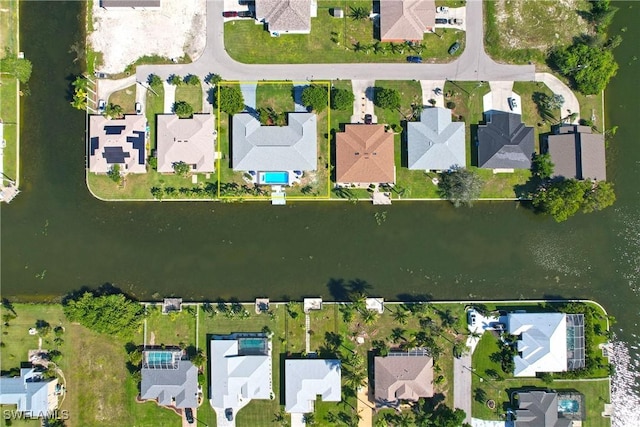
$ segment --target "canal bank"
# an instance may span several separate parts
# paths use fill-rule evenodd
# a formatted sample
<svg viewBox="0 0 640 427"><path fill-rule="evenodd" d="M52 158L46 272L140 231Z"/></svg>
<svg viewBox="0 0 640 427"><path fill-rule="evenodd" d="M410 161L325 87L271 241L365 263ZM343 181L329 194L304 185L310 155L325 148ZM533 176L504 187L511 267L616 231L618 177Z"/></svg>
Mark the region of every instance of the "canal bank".
<svg viewBox="0 0 640 427"><path fill-rule="evenodd" d="M622 68L607 91L608 123L620 126L609 156L609 173L616 185L619 200L613 209L588 216L581 215L562 225L534 214L517 203L479 202L471 209L454 209L447 203L406 202L382 209L362 204L293 204L279 208L259 204L161 203L105 203L94 199L85 188L84 114L69 108L69 83L81 70L84 30L77 17L82 16L83 3L57 2L46 7L26 1L22 6L22 45L34 64L30 96L23 99L23 113L30 126L22 128L22 195L8 207L2 206L2 295L30 299L51 299L84 285L94 287L110 281L141 299L154 299L177 292L189 299L250 298L263 294L294 297L309 294L332 298L338 283L358 279L370 284L372 293L395 299L405 295L441 299L578 297L598 299L618 320L626 338L636 331L638 271L640 248L640 201L637 188L639 147L634 142L638 130L637 109L629 95L637 68L631 43L624 43L617 52ZM624 38L631 41L639 30L632 25L639 12L622 3L613 32L627 26Z"/></svg>

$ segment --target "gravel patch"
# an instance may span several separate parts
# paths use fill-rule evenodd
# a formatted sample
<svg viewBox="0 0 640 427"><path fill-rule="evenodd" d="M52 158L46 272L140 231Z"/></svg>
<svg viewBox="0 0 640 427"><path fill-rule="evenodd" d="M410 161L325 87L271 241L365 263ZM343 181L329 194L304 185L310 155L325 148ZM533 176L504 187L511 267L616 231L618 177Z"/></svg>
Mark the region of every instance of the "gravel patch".
<svg viewBox="0 0 640 427"><path fill-rule="evenodd" d="M108 10L101 8L98 1L94 2L93 10L94 32L88 37L93 49L103 54L104 61L98 70L107 73L116 73L123 72L127 65L146 55L157 55L169 58L180 58L186 53L192 59L198 58L204 49L206 40L206 0L163 0L161 8L157 10L112 9Z"/></svg>

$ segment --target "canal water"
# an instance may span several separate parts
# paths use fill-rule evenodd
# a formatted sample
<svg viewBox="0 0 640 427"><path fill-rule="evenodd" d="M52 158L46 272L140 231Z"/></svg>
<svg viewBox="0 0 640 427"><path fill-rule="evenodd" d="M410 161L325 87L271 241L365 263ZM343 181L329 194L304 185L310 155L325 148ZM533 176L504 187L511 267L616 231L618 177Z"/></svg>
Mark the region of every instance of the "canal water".
<svg viewBox="0 0 640 427"><path fill-rule="evenodd" d="M108 281L143 300L177 294L187 299L250 298L263 295L276 299L316 295L329 299L340 296L343 285L357 279L372 286L368 292L392 299L415 296L439 299L576 297L598 299L618 320L621 337L632 340L638 328L640 264L640 160L638 91L639 54L636 41L640 35L640 7L622 1L613 31L625 28L625 41L616 52L621 68L606 94L608 126L621 126L608 152L608 175L616 185L618 200L614 208L596 214L580 215L562 225L537 215L513 202L477 203L472 209L455 209L445 202L396 203L392 206L374 207L366 203L295 203L280 208L261 203L228 204L214 203L105 203L94 199L86 189L84 177L84 115L69 106L69 83L81 70L84 31L79 24L84 2L24 2L22 6L22 48L35 67L23 105L21 194L8 206L2 206L2 296L49 300L81 286L96 287Z"/></svg>

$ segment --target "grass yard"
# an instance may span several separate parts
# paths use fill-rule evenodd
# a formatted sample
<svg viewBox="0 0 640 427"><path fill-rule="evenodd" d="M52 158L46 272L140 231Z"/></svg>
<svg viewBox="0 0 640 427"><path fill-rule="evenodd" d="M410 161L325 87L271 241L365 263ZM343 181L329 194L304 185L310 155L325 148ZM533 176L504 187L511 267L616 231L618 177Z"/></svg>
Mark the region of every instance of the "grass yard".
<svg viewBox="0 0 640 427"><path fill-rule="evenodd" d="M191 105L195 114L203 111L203 93L202 88L200 84L194 86L194 85L183 84L176 87L175 102L184 101Z"/></svg>
<svg viewBox="0 0 640 427"><path fill-rule="evenodd" d="M147 91L146 100L146 108L145 112L150 131L149 136L150 145L149 150L150 151L156 148L156 115L164 113L164 86L158 86L157 88L153 88L156 94L154 94L151 90Z"/></svg>
<svg viewBox="0 0 640 427"><path fill-rule="evenodd" d="M548 50L552 47L571 43L573 38L590 31L589 26L577 11L586 11L590 9L587 0L572 0L560 3L548 0L544 1L531 0L515 1L500 0L498 1L484 2L485 34L485 43L487 51L494 59L511 63L525 63L532 61L544 66Z"/></svg>
<svg viewBox="0 0 640 427"><path fill-rule="evenodd" d="M335 7L341 7L348 16L352 7L371 7L371 3L367 3L357 0L319 0L318 5L318 16L311 19L311 34L286 34L279 37L273 37L260 25L256 25L253 20L235 20L225 23L224 32L226 49L233 58L243 63L343 63L366 62L406 62L406 56L420 54L428 62L449 62L452 58L448 53L449 48L456 40L462 44L459 54L463 51L465 38L462 31L438 29L438 34L425 34L422 43L425 49L414 48L397 42L392 48L390 43L379 43L374 36L374 24L370 19L356 21L346 16L342 19L332 17L329 12Z"/></svg>
<svg viewBox="0 0 640 427"><path fill-rule="evenodd" d="M285 112L283 113L293 112L294 107L293 88L293 84L289 83L264 83L260 82L256 89L256 108L271 108L277 112Z"/></svg>
<svg viewBox="0 0 640 427"><path fill-rule="evenodd" d="M18 84L18 79L3 75L0 79L0 118L4 124L3 129L3 138L6 142L3 152L3 173L11 179L17 180L17 166L18 162L17 143L18 134L17 123L18 98L16 88ZM6 14L0 13L0 17Z"/></svg>
<svg viewBox="0 0 640 427"><path fill-rule="evenodd" d="M195 345L196 331L195 306L183 306L182 312L176 312L164 315L161 312L161 306L147 306L147 332L146 341L148 345L155 345L178 346L185 347L189 345Z"/></svg>
<svg viewBox="0 0 640 427"><path fill-rule="evenodd" d="M124 114L135 114L135 105L136 89L135 84L131 86L126 88L112 93L107 102L112 104L121 106L123 108Z"/></svg>

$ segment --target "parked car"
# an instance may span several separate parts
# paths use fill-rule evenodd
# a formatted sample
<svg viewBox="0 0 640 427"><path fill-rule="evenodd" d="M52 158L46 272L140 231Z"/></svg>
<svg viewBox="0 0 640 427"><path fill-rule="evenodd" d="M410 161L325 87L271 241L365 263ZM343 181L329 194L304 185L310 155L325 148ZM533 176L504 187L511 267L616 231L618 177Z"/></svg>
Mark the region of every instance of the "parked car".
<svg viewBox="0 0 640 427"><path fill-rule="evenodd" d="M414 63L421 63L422 61L422 57L418 56L408 56L407 58L407 62Z"/></svg>
<svg viewBox="0 0 640 427"><path fill-rule="evenodd" d="M102 99L101 98L98 102L98 112L99 114L103 114L105 112L106 106L106 101Z"/></svg>
<svg viewBox="0 0 640 427"><path fill-rule="evenodd" d="M454 55L459 49L460 48L460 44L459 42L456 42L449 48L448 52L450 55Z"/></svg>
<svg viewBox="0 0 640 427"><path fill-rule="evenodd" d="M228 421L233 421L233 408L226 408L225 411L225 416Z"/></svg>
<svg viewBox="0 0 640 427"><path fill-rule="evenodd" d="M136 114L140 115L142 112L142 106L140 102L136 102L135 104L135 108Z"/></svg>
<svg viewBox="0 0 640 427"><path fill-rule="evenodd" d="M444 18L436 18L435 20L435 24L446 24L448 23L448 19Z"/></svg>
<svg viewBox="0 0 640 427"><path fill-rule="evenodd" d="M436 8L436 12L439 13L447 13L449 12L449 8L444 6L440 6Z"/></svg>
<svg viewBox="0 0 640 427"><path fill-rule="evenodd" d="M476 316L475 312L471 311L469 313L469 324L472 328L473 327L476 325Z"/></svg>
<svg viewBox="0 0 640 427"><path fill-rule="evenodd" d="M96 78L102 79L106 79L108 74L100 72L95 72L94 74Z"/></svg>
<svg viewBox="0 0 640 427"><path fill-rule="evenodd" d="M463 19L459 18L450 18L448 21L449 24L452 25L462 25L463 23Z"/></svg>
<svg viewBox="0 0 640 427"><path fill-rule="evenodd" d="M508 104L511 110L513 110L517 108L518 106L517 102L515 98L509 97L508 100Z"/></svg>
<svg viewBox="0 0 640 427"><path fill-rule="evenodd" d="M241 11L237 13L237 16L243 18L253 18L254 16L253 12L248 10L246 11Z"/></svg>
<svg viewBox="0 0 640 427"><path fill-rule="evenodd" d="M367 124L372 124L372 115L370 114L366 114L364 118L364 123Z"/></svg>
<svg viewBox="0 0 640 427"><path fill-rule="evenodd" d="M223 12L223 17L229 18L234 17L238 17L238 12L236 11L227 11Z"/></svg>
<svg viewBox="0 0 640 427"><path fill-rule="evenodd" d="M194 420L192 408L185 408L185 416L187 423L192 424L194 423Z"/></svg>

